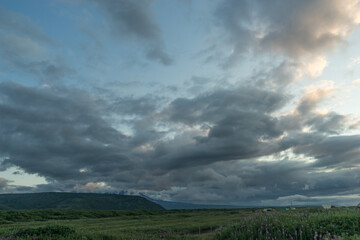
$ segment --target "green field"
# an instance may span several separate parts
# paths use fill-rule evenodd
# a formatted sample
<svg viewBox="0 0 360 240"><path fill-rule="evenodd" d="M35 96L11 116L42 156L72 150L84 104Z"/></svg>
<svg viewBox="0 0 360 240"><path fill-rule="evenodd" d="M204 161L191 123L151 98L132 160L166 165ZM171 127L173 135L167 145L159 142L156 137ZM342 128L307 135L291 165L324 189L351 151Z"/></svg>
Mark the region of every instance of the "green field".
<svg viewBox="0 0 360 240"><path fill-rule="evenodd" d="M254 209L191 210L119 210L115 211L93 210L6 210L0 211L0 239L105 239L242 239L360 239L356 236L360 235L360 211L353 209L339 209L323 210L319 208L304 208L289 211L278 209L271 212L264 212Z"/></svg>

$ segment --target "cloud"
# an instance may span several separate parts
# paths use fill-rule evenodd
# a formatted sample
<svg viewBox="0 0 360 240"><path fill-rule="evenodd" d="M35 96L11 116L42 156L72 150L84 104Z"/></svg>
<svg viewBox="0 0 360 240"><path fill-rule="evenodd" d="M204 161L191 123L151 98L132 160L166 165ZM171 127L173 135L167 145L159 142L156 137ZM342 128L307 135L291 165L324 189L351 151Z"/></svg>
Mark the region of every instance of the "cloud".
<svg viewBox="0 0 360 240"><path fill-rule="evenodd" d="M300 195L296 194L298 195L294 195L288 196L280 197L276 200L283 202L290 202L295 201L299 202L308 201L310 200L310 198L306 196Z"/></svg>
<svg viewBox="0 0 360 240"><path fill-rule="evenodd" d="M317 107L319 103L320 103L326 99L326 97L333 93L335 90L334 86L333 88L331 81L329 84L325 82L320 86L312 87L308 87L308 89L304 96L301 97L297 104L296 111L300 114L307 114L309 113Z"/></svg>
<svg viewBox="0 0 360 240"><path fill-rule="evenodd" d="M268 88L276 90L284 90L291 84L295 83L303 78L307 78L312 80L320 77L323 71L327 65L327 60L323 57L319 56L311 59L307 59L299 61L289 60L284 60L276 65L270 64L262 66L262 68L253 74L250 79L249 78L250 83L254 84L262 88Z"/></svg>
<svg viewBox="0 0 360 240"><path fill-rule="evenodd" d="M0 170L11 170L13 166L22 171L46 178L47 183L31 187L15 186L8 179L0 178L0 190L4 192L46 191L110 192L143 193L168 200L257 205L264 203L287 204L291 200L302 203L312 203L334 197L360 193L359 156L360 137L356 134L350 135L346 129L358 127L358 122L350 123L349 117L328 109L321 109L338 90L331 81L304 88L303 92L290 94L296 82L302 79L313 80L321 76L328 63L325 51L344 42L346 38L359 24L357 1L311 0L298 1L231 0L218 2L215 15L225 44L215 43L204 54L226 49L228 54L220 59L224 67L234 66L245 54L270 57L270 63L259 62L267 58L256 59L261 66L249 77L219 77L194 71L192 78L183 85L187 89L175 91L181 84L172 87L172 95L159 83L155 88L162 89L150 94L151 82L133 81L133 71L121 73L115 83L94 89L91 85L82 85L52 84L76 75L76 70L61 56L55 58L59 46L28 18L0 8L0 61L2 71L21 73L25 80L31 75L43 84L29 86L12 82L0 82ZM94 14L93 31L87 34L99 39L98 45L86 42L90 46L99 46L103 43L129 44L122 47L142 46L141 50L147 58L168 66L173 61L166 50L161 29L155 18L153 1L107 0L86 0L88 14ZM108 57L104 47L104 54L95 59L103 62L104 68L112 69L114 50ZM101 72L101 79L109 77L110 70ZM143 89L132 96L128 90L134 90ZM82 72L89 77L94 72L85 73L86 65ZM108 33L115 41L108 41Z"/></svg>
<svg viewBox="0 0 360 240"><path fill-rule="evenodd" d="M164 114L168 116L170 120L184 123L189 125L209 121L220 120L227 115L219 115L219 110L230 114L233 112L253 112L270 113L280 108L286 104L287 96L282 95L272 91L268 91L257 88L243 86L245 87L239 87L235 89L220 89L206 93L191 99L183 98L178 98L171 102L171 103Z"/></svg>
<svg viewBox="0 0 360 240"><path fill-rule="evenodd" d="M328 64L328 63L325 57L319 56L313 58L309 61L303 62L304 69L305 75L306 75L311 79L315 79L321 76L324 69L325 69Z"/></svg>
<svg viewBox="0 0 360 240"><path fill-rule="evenodd" d="M265 201L263 202L267 204L273 206L296 205L300 205L307 204L314 205L318 206L322 204L330 204L335 205L352 206L357 205L357 200L360 196L357 194L335 195L328 195L312 197L296 194L298 195L293 195L280 197L275 200Z"/></svg>
<svg viewBox="0 0 360 240"><path fill-rule="evenodd" d="M314 116L308 119L305 123L305 125L310 126L310 131L316 131L320 133L329 134L340 134L345 130L346 130L348 122L348 118L335 112L328 112L330 113L322 114L314 114Z"/></svg>
<svg viewBox="0 0 360 240"><path fill-rule="evenodd" d="M108 125L104 119L105 114L92 98L83 92L74 90L49 88L37 89L12 83L0 83L0 99L1 125L0 152L3 159L1 166L17 166L28 173L37 174L51 180L85 179L91 174L93 178L96 174L101 178L118 168L127 169L131 168L126 151L127 145L125 141L126 137L121 133ZM82 168L88 168L89 172L80 173Z"/></svg>
<svg viewBox="0 0 360 240"><path fill-rule="evenodd" d="M75 70L71 67L62 59L53 59L49 57L52 48L56 48L56 43L42 31L42 29L35 24L28 18L4 9L0 5L0 61L3 65L0 69L5 72L11 72L15 69L20 72L30 74L35 77L37 81L51 83L53 83L67 76L74 74Z"/></svg>
<svg viewBox="0 0 360 240"><path fill-rule="evenodd" d="M305 93L298 100L295 108L286 114L282 114L279 118L281 128L289 133L297 133L295 132L310 133L327 136L331 134L336 135L343 134L348 129L352 127L354 123L350 123L350 118L346 115L339 114L335 112L324 109L319 110L318 108L322 103L326 103L328 101L328 97L332 95L339 90L333 86L333 82L329 81L323 81L321 84L309 86L305 88Z"/></svg>
<svg viewBox="0 0 360 240"><path fill-rule="evenodd" d="M10 62L37 61L42 60L45 55L47 50L46 46L53 44L52 40L37 26L33 23L27 18L12 12L8 11L1 7L0 8L0 34L1 32L0 42L1 44L0 53L4 62Z"/></svg>
<svg viewBox="0 0 360 240"><path fill-rule="evenodd" d="M276 114L288 101L288 97L283 93L246 86L212 90L193 98L178 98L166 104L149 95L141 98L97 98L84 91L65 88L36 88L9 82L0 84L0 137L1 168L15 166L24 171L45 177L48 183L25 189L20 186L11 186L11 191L85 191L114 192L122 190L180 201L246 204L250 201L255 204L297 194L310 197L332 195L351 190L360 180L358 172L359 136L333 136L334 132L340 132L342 115L330 113L323 118L316 114L316 106L324 94L316 93L317 98L307 97L302 98L313 100L304 113L286 121ZM298 127L288 128L287 121L297 122ZM302 132L303 126L312 126L313 130L309 132ZM125 125L132 133L126 136L122 130Z"/></svg>
<svg viewBox="0 0 360 240"><path fill-rule="evenodd" d="M13 181L3 178L0 177L0 193L8 193L25 192L30 192L34 189L32 187L22 186L12 184L13 182Z"/></svg>
<svg viewBox="0 0 360 240"><path fill-rule="evenodd" d="M0 178L0 189L1 191L5 191L7 189L8 185L8 180L7 180L4 178Z"/></svg>
<svg viewBox="0 0 360 240"><path fill-rule="evenodd" d="M56 84L67 77L71 77L76 74L76 70L68 65L66 61L58 59L51 60L49 59L35 62L19 62L21 61L15 63L17 68L36 77L37 81L41 83L51 85Z"/></svg>
<svg viewBox="0 0 360 240"><path fill-rule="evenodd" d="M360 64L360 57L356 57L358 58L352 58L351 61L347 66L347 68L351 69L352 68L353 68L358 65Z"/></svg>
<svg viewBox="0 0 360 240"><path fill-rule="evenodd" d="M74 190L82 192L93 192L101 190L103 191L105 190L106 192L106 189L104 189L105 185L105 183L101 182L89 182L84 185L82 185L76 184L75 187L73 187Z"/></svg>
<svg viewBox="0 0 360 240"><path fill-rule="evenodd" d="M40 42L47 43L51 43L52 41L45 33L28 18L6 10L2 7L0 7L0 25L1 31L5 31L14 33L15 35L14 37L28 36L30 39L23 38L25 39L23 40L30 41L33 39ZM24 50L31 52L33 50L25 48ZM15 42L14 45L19 44L19 42ZM19 35L16 34L19 33Z"/></svg>
<svg viewBox="0 0 360 240"><path fill-rule="evenodd" d="M232 48L231 54L228 56L225 66L231 66L237 62L245 54L249 52L262 52L281 54L296 59L308 56L316 56L323 53L323 51L328 49L344 41L347 36L360 24L360 8L358 0L347 0L343 1L331 0L302 1L290 0L291 1L283 0L272 2L260 0L253 1L245 0L231 0L221 2L218 7L215 15L218 22L223 28L227 34L228 42Z"/></svg>
<svg viewBox="0 0 360 240"><path fill-rule="evenodd" d="M351 84L352 84L353 87L358 87L360 84L360 79L355 79L357 80L353 80Z"/></svg>
<svg viewBox="0 0 360 240"><path fill-rule="evenodd" d="M202 95L192 99L180 98L176 99L161 113L170 124L178 124L184 128L171 140L159 141L155 144L152 158L157 159L157 161L151 164L163 168L177 168L204 165L214 162L219 161L249 158L274 152L279 151L280 148L276 141L272 142L269 140L279 137L283 132L277 125L277 119L271 116L272 112L282 107L286 102L287 97L277 93L254 88L246 88L244 87L231 90L221 89Z"/></svg>
<svg viewBox="0 0 360 240"><path fill-rule="evenodd" d="M310 143L294 147L294 153L301 153L307 155L313 156L318 160L314 164L315 167L338 168L346 168L357 167L359 163L360 141L360 135L353 135L351 136L338 136L325 138L320 141Z"/></svg>
<svg viewBox="0 0 360 240"><path fill-rule="evenodd" d="M168 65L172 64L173 60L164 50L164 44L161 35L161 31L154 18L151 11L151 1L147 0L134 1L128 0L94 0L108 19L111 25L111 29L117 38L134 38L145 45L146 53L146 57L149 59L158 61L164 65Z"/></svg>
<svg viewBox="0 0 360 240"><path fill-rule="evenodd" d="M177 201L190 201L196 198L196 202L201 203L216 203L239 204L247 206L266 204L272 202L268 205L289 205L291 199L297 204L326 202L330 201L340 203L328 197L336 195L340 196L350 194L358 193L359 189L353 186L358 184L360 180L358 172L359 168L338 170L332 172L320 171L309 163L302 162L300 156L297 161L292 158L288 159L282 157L278 154L277 161L262 161L262 162L251 160L233 161L226 164L222 161L205 166L200 166L183 169L178 169L167 172L166 176L159 176L150 179L153 185L162 182L164 185L161 191L147 187L147 194L154 197L159 196L164 199L171 199Z"/></svg>

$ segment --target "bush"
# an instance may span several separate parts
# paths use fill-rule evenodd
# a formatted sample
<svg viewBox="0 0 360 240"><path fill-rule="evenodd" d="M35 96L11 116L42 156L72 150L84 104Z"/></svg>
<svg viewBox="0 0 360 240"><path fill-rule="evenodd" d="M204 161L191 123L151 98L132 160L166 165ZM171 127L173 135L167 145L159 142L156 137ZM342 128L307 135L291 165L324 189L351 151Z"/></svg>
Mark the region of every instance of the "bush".
<svg viewBox="0 0 360 240"><path fill-rule="evenodd" d="M14 235L14 236L19 237L38 236L43 236L41 237L47 236L60 237L58 236L66 237L75 234L75 230L67 226L57 225L50 225L48 226L36 228L29 228L18 230Z"/></svg>

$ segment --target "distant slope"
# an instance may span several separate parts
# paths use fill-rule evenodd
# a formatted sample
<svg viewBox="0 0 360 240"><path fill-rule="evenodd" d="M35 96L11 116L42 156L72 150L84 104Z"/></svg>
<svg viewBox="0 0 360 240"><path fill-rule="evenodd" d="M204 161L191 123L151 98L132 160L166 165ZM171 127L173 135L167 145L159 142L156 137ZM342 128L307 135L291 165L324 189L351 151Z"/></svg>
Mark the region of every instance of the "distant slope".
<svg viewBox="0 0 360 240"><path fill-rule="evenodd" d="M47 193L37 193L15 194L0 194L0 209L95 209L108 210L131 209L144 209L159 210L164 208L157 204L139 196L120 195L112 194L79 193L65 193L49 192Z"/></svg>
<svg viewBox="0 0 360 240"><path fill-rule="evenodd" d="M175 202L159 200L150 200L160 205L166 209L168 210L179 209L225 209L240 208L236 206L224 205L213 205L199 204L185 203L179 202Z"/></svg>
<svg viewBox="0 0 360 240"><path fill-rule="evenodd" d="M180 202L176 202L160 200L153 199L141 194L141 196L151 201L160 205L167 210L182 209L227 209L240 208L244 208L246 207L242 207L230 205L218 205L200 204L186 203Z"/></svg>

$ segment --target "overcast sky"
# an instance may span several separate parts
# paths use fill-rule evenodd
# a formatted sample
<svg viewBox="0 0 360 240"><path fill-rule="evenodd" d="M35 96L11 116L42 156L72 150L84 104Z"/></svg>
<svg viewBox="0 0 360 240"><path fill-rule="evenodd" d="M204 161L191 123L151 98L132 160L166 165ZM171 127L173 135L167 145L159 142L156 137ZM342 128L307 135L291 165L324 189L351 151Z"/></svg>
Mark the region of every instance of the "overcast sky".
<svg viewBox="0 0 360 240"><path fill-rule="evenodd" d="M0 193L57 191L94 192L109 192L131 194L143 194L157 199L198 203L256 205L321 204L357 204L360 200L360 0L122 0L0 0Z"/></svg>

